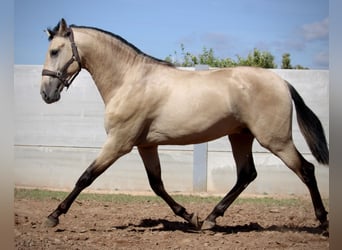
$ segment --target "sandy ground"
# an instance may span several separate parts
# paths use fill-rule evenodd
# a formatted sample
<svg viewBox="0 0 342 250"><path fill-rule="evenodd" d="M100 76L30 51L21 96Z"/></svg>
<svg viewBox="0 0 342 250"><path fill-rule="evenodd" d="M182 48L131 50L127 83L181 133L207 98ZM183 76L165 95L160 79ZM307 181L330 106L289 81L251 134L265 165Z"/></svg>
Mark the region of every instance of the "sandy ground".
<svg viewBox="0 0 342 250"><path fill-rule="evenodd" d="M318 227L319 223L315 218L311 202L305 198L300 198L296 204L283 205L267 204L251 202L234 203L227 211L224 217L218 218L216 227L209 231L197 231L181 219L175 216L165 203L159 202L146 201L142 202L101 202L88 200L75 202L67 214L60 217L60 224L54 228L47 228L44 223L48 214L59 204L59 200L46 200L42 201L16 198L14 203L15 229L15 249L80 249L84 250L105 249L312 249L329 249L329 238L326 231ZM189 212L197 211L202 219L211 211L215 204L210 202L190 202L183 204Z"/></svg>

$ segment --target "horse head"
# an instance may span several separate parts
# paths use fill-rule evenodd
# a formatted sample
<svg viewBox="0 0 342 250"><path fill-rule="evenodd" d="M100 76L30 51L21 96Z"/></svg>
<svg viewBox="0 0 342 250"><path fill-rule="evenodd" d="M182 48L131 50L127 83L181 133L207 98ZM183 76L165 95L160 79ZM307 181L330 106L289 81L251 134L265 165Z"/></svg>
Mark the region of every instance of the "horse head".
<svg viewBox="0 0 342 250"><path fill-rule="evenodd" d="M69 87L72 82L81 70L81 62L75 42L72 29L68 26L65 20L63 18L53 30L49 29L46 31L50 42L47 53L43 71L42 72L42 79L40 92L43 99L46 103L52 103L58 101L60 98L60 94L64 87Z"/></svg>

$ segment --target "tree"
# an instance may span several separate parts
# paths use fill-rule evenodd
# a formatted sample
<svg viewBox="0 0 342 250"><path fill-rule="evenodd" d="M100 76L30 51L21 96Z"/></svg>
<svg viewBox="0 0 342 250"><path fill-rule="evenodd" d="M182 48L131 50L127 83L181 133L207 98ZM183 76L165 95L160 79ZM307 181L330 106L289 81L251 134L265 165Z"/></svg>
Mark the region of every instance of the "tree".
<svg viewBox="0 0 342 250"><path fill-rule="evenodd" d="M252 52L250 52L246 58L244 58L238 55L236 60L229 58L223 58L216 57L212 48L208 49L205 47L203 47L202 52L197 56L191 53L186 51L184 44L181 44L181 57L180 61L178 60L177 51L174 52L174 56L169 55L165 60L176 65L177 66L190 67L194 66L198 64L204 64L208 65L212 67L217 67L221 68L226 67L245 66L249 66L267 68L278 68L274 61L275 59L271 53L267 51L261 51L255 48ZM281 68L286 69L292 69L290 55L289 53L284 53L282 56L282 63ZM293 69L309 69L300 65L296 65Z"/></svg>
<svg viewBox="0 0 342 250"><path fill-rule="evenodd" d="M282 56L282 63L281 68L284 69L292 69L290 55L289 53L284 53Z"/></svg>
<svg viewBox="0 0 342 250"><path fill-rule="evenodd" d="M182 57L181 62L179 62L178 57L177 51L174 51L174 55L172 56L171 54L164 59L164 60L173 64L176 66L189 67L196 66L194 65L198 64L198 58L190 53L185 51L185 47L184 44L181 43L180 45L181 49L181 55Z"/></svg>
<svg viewBox="0 0 342 250"><path fill-rule="evenodd" d="M270 52L264 51L259 51L258 49L254 48L253 52L249 53L246 59L242 58L243 57L238 56L238 60L237 64L241 66L250 66L266 68L277 68L277 66L274 62L274 57Z"/></svg>
<svg viewBox="0 0 342 250"><path fill-rule="evenodd" d="M297 65L293 67L293 69L306 70L310 69L307 67L305 67L301 65Z"/></svg>
<svg viewBox="0 0 342 250"><path fill-rule="evenodd" d="M310 69L301 65L297 65L293 67L291 64L291 62L290 53L284 53L282 56L282 64L281 68L284 69L301 69L299 70Z"/></svg>

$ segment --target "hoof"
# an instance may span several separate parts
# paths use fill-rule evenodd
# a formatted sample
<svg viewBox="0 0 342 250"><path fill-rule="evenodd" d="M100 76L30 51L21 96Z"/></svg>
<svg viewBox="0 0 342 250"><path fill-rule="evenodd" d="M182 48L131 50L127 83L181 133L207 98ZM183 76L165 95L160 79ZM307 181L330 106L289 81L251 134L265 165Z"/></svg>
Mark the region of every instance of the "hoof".
<svg viewBox="0 0 342 250"><path fill-rule="evenodd" d="M329 237L329 221L327 220L323 222L322 222L319 227L319 228L323 230L322 235L326 237Z"/></svg>
<svg viewBox="0 0 342 250"><path fill-rule="evenodd" d="M209 230L215 227L216 223L208 220L204 220L206 221L203 221L203 223L201 227L201 230Z"/></svg>
<svg viewBox="0 0 342 250"><path fill-rule="evenodd" d="M321 225L319 226L321 229L325 229L325 230L329 229L329 221L327 220L325 221L319 224Z"/></svg>
<svg viewBox="0 0 342 250"><path fill-rule="evenodd" d="M50 227L54 227L58 225L59 223L59 219L51 216L49 216L46 221L45 224L45 226Z"/></svg>
<svg viewBox="0 0 342 250"><path fill-rule="evenodd" d="M193 213L191 218L189 222L190 223L197 229L201 228L200 227L198 215L197 213Z"/></svg>

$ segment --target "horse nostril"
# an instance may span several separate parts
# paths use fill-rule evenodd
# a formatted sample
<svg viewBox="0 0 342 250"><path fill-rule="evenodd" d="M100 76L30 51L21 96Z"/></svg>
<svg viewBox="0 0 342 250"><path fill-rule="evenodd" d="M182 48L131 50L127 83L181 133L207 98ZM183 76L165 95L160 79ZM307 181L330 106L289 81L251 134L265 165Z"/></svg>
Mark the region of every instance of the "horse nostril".
<svg viewBox="0 0 342 250"><path fill-rule="evenodd" d="M41 95L44 101L49 102L50 98L49 97L45 92L46 91L41 91Z"/></svg>

